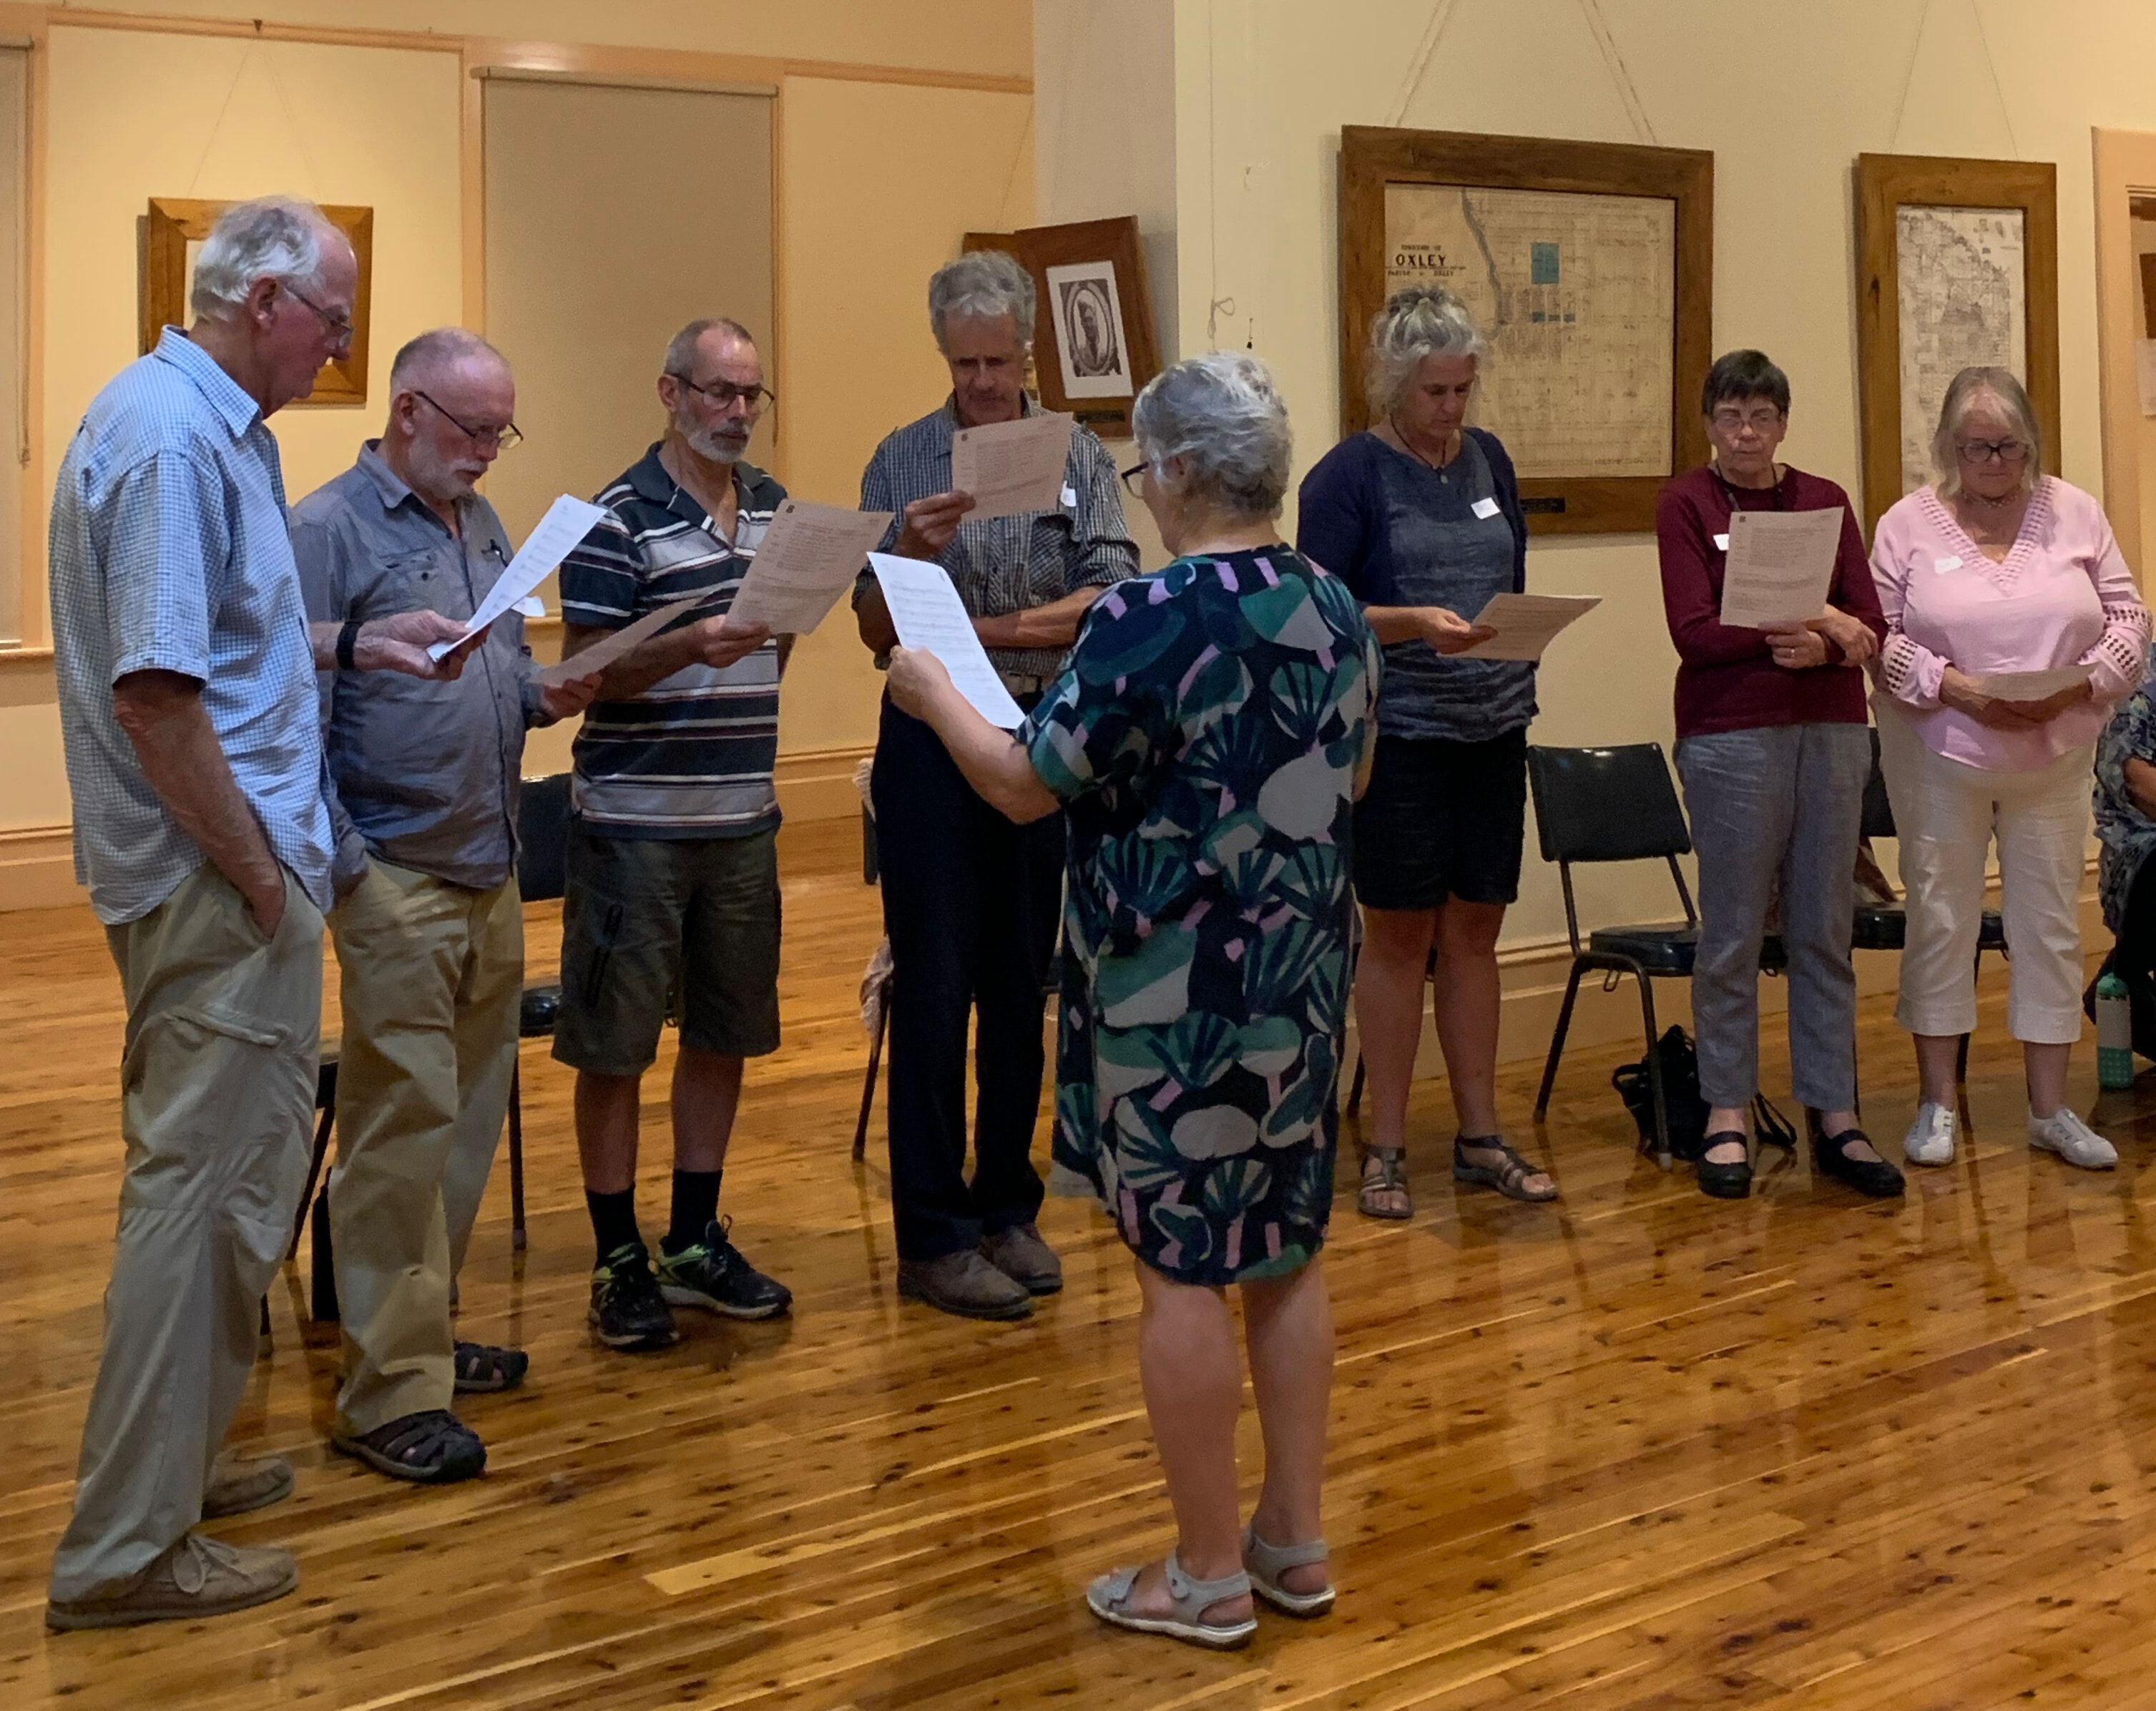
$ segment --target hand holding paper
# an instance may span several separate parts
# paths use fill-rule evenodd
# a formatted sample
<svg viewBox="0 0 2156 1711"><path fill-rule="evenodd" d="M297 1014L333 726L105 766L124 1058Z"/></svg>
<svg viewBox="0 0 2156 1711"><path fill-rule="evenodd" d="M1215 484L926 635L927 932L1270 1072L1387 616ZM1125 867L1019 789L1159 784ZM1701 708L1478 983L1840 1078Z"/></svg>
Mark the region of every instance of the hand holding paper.
<svg viewBox="0 0 2156 1711"><path fill-rule="evenodd" d="M716 598L721 590L713 588L656 609L619 630L609 632L578 652L541 671L537 681L546 686L561 686L603 669L672 624Z"/></svg>
<svg viewBox="0 0 2156 1711"><path fill-rule="evenodd" d="M461 643L480 634L532 592L607 513L604 508L564 494L557 499L495 582L458 640L438 643L429 648L429 656L438 660Z"/></svg>
<svg viewBox="0 0 2156 1711"><path fill-rule="evenodd" d="M775 633L805 635L814 630L842 592L852 585L865 556L883 536L893 513L857 511L788 498L782 502L730 607L730 615L738 622L764 624Z"/></svg>
<svg viewBox="0 0 2156 1711"><path fill-rule="evenodd" d="M952 441L952 489L972 496L976 506L968 515L977 520L1055 510L1059 506L1074 424L1072 417L1043 411L1016 419L957 430Z"/></svg>
<svg viewBox="0 0 2156 1711"><path fill-rule="evenodd" d="M874 552L869 557L902 646L934 655L945 666L955 687L983 717L1003 729L1015 729L1024 716L994 671L967 611L947 573L938 565Z"/></svg>
<svg viewBox="0 0 2156 1711"><path fill-rule="evenodd" d="M1496 629L1495 638L1461 650L1457 658L1537 661L1556 635L1600 603L1600 596L1555 596L1507 593L1493 596L1473 620L1475 624Z"/></svg>
<svg viewBox="0 0 2156 1711"><path fill-rule="evenodd" d="M1974 691L1989 698L2022 706L2041 703L2081 687L2090 681L2093 667L2086 664L2057 669L1997 674L1974 679Z"/></svg>

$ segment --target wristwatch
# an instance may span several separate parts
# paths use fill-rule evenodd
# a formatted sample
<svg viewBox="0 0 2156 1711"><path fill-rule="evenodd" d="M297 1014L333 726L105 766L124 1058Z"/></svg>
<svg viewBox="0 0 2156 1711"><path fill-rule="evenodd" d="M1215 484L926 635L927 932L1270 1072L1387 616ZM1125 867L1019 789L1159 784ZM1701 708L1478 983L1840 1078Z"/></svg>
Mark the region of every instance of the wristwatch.
<svg viewBox="0 0 2156 1711"><path fill-rule="evenodd" d="M336 643L336 657L339 669L346 671L357 670L355 650L362 624L358 619L346 621L340 629Z"/></svg>

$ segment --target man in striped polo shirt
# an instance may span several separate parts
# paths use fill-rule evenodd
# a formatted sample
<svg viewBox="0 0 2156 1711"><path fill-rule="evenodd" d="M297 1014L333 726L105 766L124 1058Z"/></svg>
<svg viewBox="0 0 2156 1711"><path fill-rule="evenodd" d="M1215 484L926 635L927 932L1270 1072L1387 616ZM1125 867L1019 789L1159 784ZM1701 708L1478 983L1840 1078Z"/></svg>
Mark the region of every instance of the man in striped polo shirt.
<svg viewBox="0 0 2156 1711"><path fill-rule="evenodd" d="M656 387L670 419L666 435L596 499L609 512L562 564L564 657L654 609L708 590L710 616L696 614L610 664L576 740L556 1058L577 1069L575 1125L597 1251L589 1320L601 1341L618 1349L655 1349L676 1339L670 1303L751 1319L783 1313L792 1296L740 1256L716 1209L746 1057L773 1052L778 1044L779 895L774 844L779 812L773 784L783 644L760 625L737 626L724 614L785 491L742 458L757 420L772 400L751 336L732 321L697 320L671 340ZM641 1084L669 1012L679 1021L680 1049L670 1091L675 1154L671 1218L654 1266L633 1211Z"/></svg>

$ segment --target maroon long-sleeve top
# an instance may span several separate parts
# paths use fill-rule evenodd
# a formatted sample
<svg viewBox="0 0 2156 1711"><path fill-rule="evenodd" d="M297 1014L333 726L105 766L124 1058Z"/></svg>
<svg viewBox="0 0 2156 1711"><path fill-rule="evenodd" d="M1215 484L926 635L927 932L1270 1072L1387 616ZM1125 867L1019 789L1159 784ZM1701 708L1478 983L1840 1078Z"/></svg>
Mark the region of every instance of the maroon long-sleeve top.
<svg viewBox="0 0 2156 1711"><path fill-rule="evenodd" d="M1858 524L1844 491L1835 482L1790 468L1773 490L1728 487L1709 466L1678 475L1664 487L1657 504L1656 530L1666 615L1680 661L1674 690L1677 737L1805 722L1866 723L1867 717L1864 674L1830 641L1826 665L1793 671L1776 665L1763 631L1723 625L1719 617L1730 519L1736 509L1796 511L1840 508L1844 518L1829 604L1859 619L1883 640L1886 626Z"/></svg>

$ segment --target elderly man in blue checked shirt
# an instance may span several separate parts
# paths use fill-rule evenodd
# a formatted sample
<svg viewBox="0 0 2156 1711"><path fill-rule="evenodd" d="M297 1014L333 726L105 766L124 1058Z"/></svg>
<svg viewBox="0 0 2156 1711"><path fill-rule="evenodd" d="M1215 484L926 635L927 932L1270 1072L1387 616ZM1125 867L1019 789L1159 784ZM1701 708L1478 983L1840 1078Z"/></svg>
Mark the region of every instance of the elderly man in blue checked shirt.
<svg viewBox="0 0 2156 1711"><path fill-rule="evenodd" d="M1044 1188L1029 1156L1045 1064L1042 1024L1044 984L1057 939L1065 835L1060 812L1016 826L973 791L930 727L901 712L886 696L871 783L886 926L893 955L888 1133L901 1294L963 1317L1009 1320L1029 1314L1033 1298L1061 1288L1061 1266L1034 1224ZM989 250L967 254L937 272L928 288L929 326L950 370L953 392L937 410L886 437L863 475L861 508L897 511L886 550L944 566L1008 690L1028 709L1057 673L1091 603L1105 588L1137 573L1112 465L1102 444L1082 426L1073 432L1059 509L1024 516L969 521L973 496L951 490L955 431L1034 413L1022 383L1036 318L1033 279L1010 255ZM865 573L855 596L860 637L881 660L898 640L877 584ZM968 1020L978 1010L974 1175L965 1174L968 1123L965 1080Z"/></svg>
<svg viewBox="0 0 2156 1711"><path fill-rule="evenodd" d="M318 665L450 677L463 658L429 662L424 648L460 628L435 612L408 612L348 631L307 624L288 536L279 449L264 419L310 392L321 365L348 347L357 269L349 245L311 203L273 198L228 208L204 243L193 277L192 331L167 326L155 351L123 370L93 401L63 460L52 508L49 555L57 681L74 820L76 870L107 933L128 1005L121 1117L127 1155L100 1367L89 1402L72 1516L54 1557L46 1622L57 1630L197 1619L269 1601L297 1585L290 1553L206 1539L197 1522L274 1503L293 1485L282 1457L240 1461L218 1454L255 1354L258 1303L282 1257L308 1161L331 850L314 677Z"/></svg>

